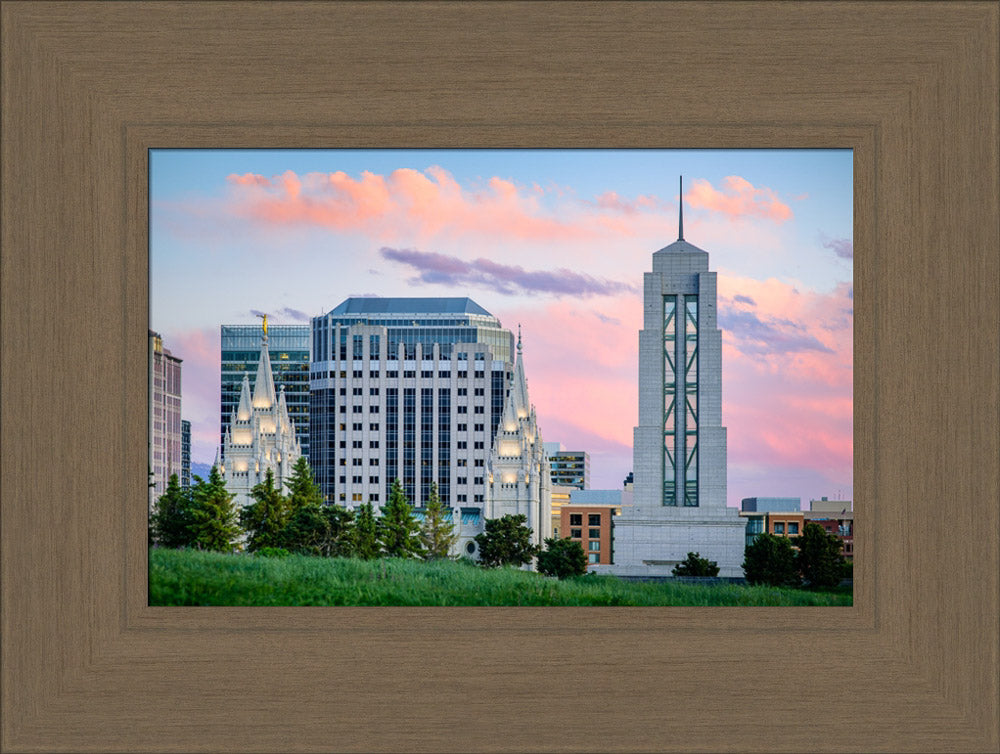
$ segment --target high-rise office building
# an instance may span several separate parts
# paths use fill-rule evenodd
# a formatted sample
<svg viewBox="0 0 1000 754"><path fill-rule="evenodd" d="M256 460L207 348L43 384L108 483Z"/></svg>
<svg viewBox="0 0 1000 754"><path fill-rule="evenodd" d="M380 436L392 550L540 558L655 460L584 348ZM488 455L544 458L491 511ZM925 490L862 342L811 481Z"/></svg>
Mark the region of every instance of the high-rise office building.
<svg viewBox="0 0 1000 754"><path fill-rule="evenodd" d="M590 461L589 454L585 451L574 451L566 450L561 443L545 443L545 451L548 457L550 464L551 479L553 484L582 490L590 488Z"/></svg>
<svg viewBox="0 0 1000 754"><path fill-rule="evenodd" d="M181 420L181 472L180 481L182 489L187 489L190 487L191 475L191 426L190 421Z"/></svg>
<svg viewBox="0 0 1000 754"><path fill-rule="evenodd" d="M172 355L163 345L161 335L149 330L148 351L149 430L150 434L149 457L149 469L152 475L150 480L149 499L150 507L165 491L170 475L182 473L181 444L181 359Z"/></svg>
<svg viewBox="0 0 1000 754"><path fill-rule="evenodd" d="M488 465L514 371L514 337L495 317L469 298L390 298L358 297L346 300L328 313L312 319L312 361L310 377L310 462L327 501L352 507L371 501L377 509L387 502L393 480L399 478L408 500L419 510L429 498L432 483L437 485L440 500L452 510L462 538L459 545L463 553L476 554L471 537L481 531L487 505Z"/></svg>
<svg viewBox="0 0 1000 754"><path fill-rule="evenodd" d="M252 392L248 375L243 376L238 402L231 415L217 462L228 490L235 495L234 505L241 508L252 503L251 492L253 487L265 480L267 471L272 470L274 487L283 493L287 492L284 484L291 476L294 465L302 453L287 406L286 392L283 387L277 391L269 355L267 322L265 317L259 341L258 360Z"/></svg>
<svg viewBox="0 0 1000 754"><path fill-rule="evenodd" d="M639 335L639 423L634 432L634 507L625 510L616 524L616 563L673 566L692 550L719 563L721 575L741 575L743 532L737 511L726 507L726 428L721 425L721 334L716 321L716 273L709 270L708 253L683 240L683 209L679 209L679 240L652 254L652 272L644 274L644 328Z"/></svg>
<svg viewBox="0 0 1000 754"><path fill-rule="evenodd" d="M304 454L308 454L309 436L309 359L310 325L280 325L268 324L269 349L273 377L276 390L284 389L289 416L296 428L296 435ZM239 401L243 376L249 377L251 390L255 388L255 383L260 351L261 324L245 325L221 325L221 381L220 446L223 440L233 412Z"/></svg>

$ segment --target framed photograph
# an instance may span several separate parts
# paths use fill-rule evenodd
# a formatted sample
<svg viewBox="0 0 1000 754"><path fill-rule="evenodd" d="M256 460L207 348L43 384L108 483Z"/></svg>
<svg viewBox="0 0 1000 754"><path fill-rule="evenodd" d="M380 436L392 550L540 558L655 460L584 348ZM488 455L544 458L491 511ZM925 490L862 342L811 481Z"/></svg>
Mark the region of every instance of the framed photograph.
<svg viewBox="0 0 1000 754"><path fill-rule="evenodd" d="M224 150L150 149L150 605L645 606L850 605L853 550L853 156L851 150L538 150ZM514 576L501 565L533 571Z"/></svg>
<svg viewBox="0 0 1000 754"><path fill-rule="evenodd" d="M7 751L916 751L996 751L1000 742L998 691L998 399L998 78L1000 11L994 3L835 3L145 4L4 3L3 7L2 503L2 750ZM846 608L352 608L150 607L147 602L149 237L149 150L178 149L848 149L853 150L855 595Z"/></svg>

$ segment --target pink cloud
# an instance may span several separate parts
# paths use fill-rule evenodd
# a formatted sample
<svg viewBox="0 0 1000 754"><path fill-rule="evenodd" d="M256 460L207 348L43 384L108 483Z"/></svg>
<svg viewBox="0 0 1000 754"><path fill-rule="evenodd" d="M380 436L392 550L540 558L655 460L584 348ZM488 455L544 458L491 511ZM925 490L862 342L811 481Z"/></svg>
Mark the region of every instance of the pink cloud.
<svg viewBox="0 0 1000 754"><path fill-rule="evenodd" d="M778 199L776 194L772 189L765 187L756 188L744 178L737 176L729 176L724 179L722 190L717 190L706 179L695 179L689 191L684 198L693 207L706 209L723 214L734 220L745 217L754 217L772 220L777 223L782 223L792 218L792 212L789 206Z"/></svg>
<svg viewBox="0 0 1000 754"><path fill-rule="evenodd" d="M403 237L426 239L436 235L456 237L472 234L488 237L543 241L570 240L580 241L613 235L635 236L649 229L644 225L621 221L626 217L651 219L659 225L663 203L654 196L623 197L609 192L590 202L581 201L558 187L523 186L495 175L477 187L463 187L444 168L433 166L422 171L403 167L383 176L366 171L356 178L342 172L297 174L291 171L269 178L257 174L231 175L227 178L230 191L223 210L231 216L273 226L305 225L340 231L360 231L384 240Z"/></svg>

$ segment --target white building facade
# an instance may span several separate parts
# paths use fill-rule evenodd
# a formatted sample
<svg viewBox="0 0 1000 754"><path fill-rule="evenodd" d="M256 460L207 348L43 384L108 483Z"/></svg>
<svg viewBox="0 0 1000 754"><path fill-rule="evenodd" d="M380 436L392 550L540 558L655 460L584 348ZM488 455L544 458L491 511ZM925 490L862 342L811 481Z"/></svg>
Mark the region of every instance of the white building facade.
<svg viewBox="0 0 1000 754"><path fill-rule="evenodd" d="M267 469L273 471L275 488L285 494L285 483L291 476L295 463L302 454L293 423L290 418L283 388L276 396L268 348L267 330L265 319L254 387L251 391L248 375L244 375L238 404L231 414L231 419L223 437L222 458L216 460L229 492L235 494L234 506L241 508L252 503L251 489L265 480Z"/></svg>
<svg viewBox="0 0 1000 754"><path fill-rule="evenodd" d="M615 522L615 571L667 573L691 551L718 563L721 576L742 577L744 531L736 509L726 507L726 429L721 422L721 334L716 322L716 273L709 270L708 253L684 241L681 209L678 241L652 254L652 272L644 274L644 326L639 335L639 424L634 431L634 502Z"/></svg>
<svg viewBox="0 0 1000 754"><path fill-rule="evenodd" d="M544 539L552 537L552 506L550 464L538 426L536 412L530 402L524 370L522 347L519 337L513 376L504 405L503 412L490 454L488 484L486 490L485 518L492 519L507 515L525 515L527 526L532 530L534 544L542 546Z"/></svg>

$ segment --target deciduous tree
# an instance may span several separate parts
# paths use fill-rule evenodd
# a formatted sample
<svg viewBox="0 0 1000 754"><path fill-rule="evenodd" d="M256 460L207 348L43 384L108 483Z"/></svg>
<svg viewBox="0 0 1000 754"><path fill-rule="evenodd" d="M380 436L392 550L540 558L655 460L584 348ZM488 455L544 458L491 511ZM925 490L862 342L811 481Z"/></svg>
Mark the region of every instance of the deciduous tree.
<svg viewBox="0 0 1000 754"><path fill-rule="evenodd" d="M480 563L486 567L496 567L508 565L520 566L529 563L538 551L538 547L531 542L532 530L526 526L526 516L520 514L516 515L504 515L497 519L489 519L485 521L484 531L474 537L478 545Z"/></svg>
<svg viewBox="0 0 1000 754"><path fill-rule="evenodd" d="M537 555L537 567L539 572L546 575L555 576L561 580L573 576L586 574L587 568L587 562L586 555L580 543L568 538L559 539L549 538L544 540L545 549Z"/></svg>
<svg viewBox="0 0 1000 754"><path fill-rule="evenodd" d="M764 533L757 536L753 543L745 548L745 556L743 564L746 579L749 584L761 584L775 586L798 586L800 582L799 572L792 544L787 538Z"/></svg>
<svg viewBox="0 0 1000 754"><path fill-rule="evenodd" d="M830 587L837 586L843 576L845 560L842 554L842 543L838 537L828 533L817 523L807 523L802 534L796 541L799 551L797 557L798 567L809 586L818 587Z"/></svg>

